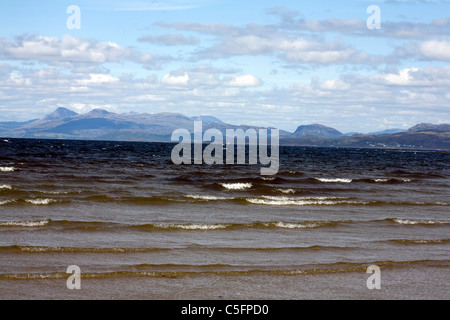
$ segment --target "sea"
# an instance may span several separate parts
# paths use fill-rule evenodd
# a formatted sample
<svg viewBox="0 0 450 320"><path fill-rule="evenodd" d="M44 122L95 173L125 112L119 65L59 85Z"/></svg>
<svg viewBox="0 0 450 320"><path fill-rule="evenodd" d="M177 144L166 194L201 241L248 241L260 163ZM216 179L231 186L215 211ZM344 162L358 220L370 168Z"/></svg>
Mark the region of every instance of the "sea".
<svg viewBox="0 0 450 320"><path fill-rule="evenodd" d="M0 143L0 299L26 300L30 299L193 300L332 300L450 299L450 153L443 151L363 149L280 146L279 172L275 175L261 176L259 165L239 164L174 164L170 155L175 144L149 142L87 141L1 138Z"/></svg>

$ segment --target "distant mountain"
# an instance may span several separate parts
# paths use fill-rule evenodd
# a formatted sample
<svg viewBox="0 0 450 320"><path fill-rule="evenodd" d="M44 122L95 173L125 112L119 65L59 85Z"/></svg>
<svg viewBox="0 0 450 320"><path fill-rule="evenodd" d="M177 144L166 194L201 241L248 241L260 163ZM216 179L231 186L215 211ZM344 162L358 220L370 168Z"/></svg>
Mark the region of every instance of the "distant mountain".
<svg viewBox="0 0 450 320"><path fill-rule="evenodd" d="M200 115L202 116L197 116L191 117L191 119L197 121L201 121L205 124L217 123L224 124L221 120L215 117L211 116Z"/></svg>
<svg viewBox="0 0 450 320"><path fill-rule="evenodd" d="M118 114L101 109L96 109L84 114L80 114L65 108L59 108L42 118L23 122L0 122L0 136L7 138L40 138L94 140L143 141L170 141L173 131L180 128L186 129L192 133L194 128L194 121L202 120L204 131L211 128L219 129L225 136L227 129L258 130L262 127L246 125L234 125L226 123L213 116L205 115L190 117L177 113L140 114L133 112ZM450 150L450 124L442 124L438 125L423 123L414 126L403 132L396 132L402 129L391 129L369 134L348 133L344 135L336 129L317 124L301 125L293 133L279 129L280 139L280 145L335 147L376 148L438 149L443 150Z"/></svg>
<svg viewBox="0 0 450 320"><path fill-rule="evenodd" d="M24 122L18 122L14 121L8 122L0 122L0 132L5 132L17 129L26 125L33 122L37 121L39 119L35 119Z"/></svg>
<svg viewBox="0 0 450 320"><path fill-rule="evenodd" d="M380 131L367 133L370 135L377 135L390 134L394 134L400 132L404 132L408 130L396 128L392 128L394 129L388 129Z"/></svg>
<svg viewBox="0 0 450 320"><path fill-rule="evenodd" d="M357 132L348 132L343 134L346 136L359 135L363 133Z"/></svg>
<svg viewBox="0 0 450 320"><path fill-rule="evenodd" d="M438 125L427 123L422 123L414 126L409 129L408 128L408 133L428 132L442 133L446 132L450 132L450 124L442 124Z"/></svg>
<svg viewBox="0 0 450 320"><path fill-rule="evenodd" d="M72 111L68 109L63 107L60 107L53 112L45 116L42 120L48 120L46 121L55 120L62 120L70 118L77 115L77 113Z"/></svg>
<svg viewBox="0 0 450 320"><path fill-rule="evenodd" d="M236 129L240 128L244 130L253 128L257 130L261 127L249 126L240 126L228 124L213 116L206 115L190 117L177 113L140 114L132 112L125 114L117 114L101 109L96 109L84 114L77 113L65 108L59 108L40 119L24 123L5 123L0 128L0 135L6 137L74 139L109 140L170 141L173 131L180 128L193 132L195 120L202 120L204 130L215 128L222 131L225 136L226 129ZM290 132L280 130L280 137L289 136Z"/></svg>
<svg viewBox="0 0 450 320"><path fill-rule="evenodd" d="M291 136L293 138L301 138L316 137L328 139L335 139L344 135L337 130L333 128L327 127L323 125L317 124L312 124L310 125L303 125L299 126Z"/></svg>
<svg viewBox="0 0 450 320"><path fill-rule="evenodd" d="M346 135L336 138L322 138L318 136L305 136L298 138L293 138L281 139L280 144L288 145L305 146L334 147L369 148L379 148L384 149L388 148L399 149L450 150L450 125L446 124L439 125L425 124L419 124L404 132L399 132L392 134L360 134Z"/></svg>

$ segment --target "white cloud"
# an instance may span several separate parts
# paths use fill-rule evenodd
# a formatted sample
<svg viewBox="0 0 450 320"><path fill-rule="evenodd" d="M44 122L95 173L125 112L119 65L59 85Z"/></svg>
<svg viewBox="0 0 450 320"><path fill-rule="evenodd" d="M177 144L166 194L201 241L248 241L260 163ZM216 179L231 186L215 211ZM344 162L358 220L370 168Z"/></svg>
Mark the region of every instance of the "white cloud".
<svg viewBox="0 0 450 320"><path fill-rule="evenodd" d="M175 86L180 85L184 85L188 84L189 80L189 76L187 73L183 73L185 74L181 76L174 76L169 74L165 74L162 79L162 83L169 85L173 85Z"/></svg>
<svg viewBox="0 0 450 320"><path fill-rule="evenodd" d="M450 41L446 40L432 40L421 43L419 48L422 55L429 59L443 61L450 61Z"/></svg>
<svg viewBox="0 0 450 320"><path fill-rule="evenodd" d="M109 61L117 61L122 58L131 56L131 50L109 41L105 42L99 42L92 40L79 38L69 35L65 35L61 38L54 37L36 36L17 39L15 43L8 40L3 40L3 46L2 50L3 55L12 59L34 60L43 61L49 61L90 62L101 63Z"/></svg>
<svg viewBox="0 0 450 320"><path fill-rule="evenodd" d="M111 83L115 83L119 81L119 78L111 76L112 75L102 74L90 74L88 79L81 79L76 81L76 83L81 85L84 86L97 85Z"/></svg>
<svg viewBox="0 0 450 320"><path fill-rule="evenodd" d="M339 40L330 41L326 40L311 40L305 37L298 37L294 38L285 34L278 34L274 36L268 35L251 34L252 30L245 30L250 34L226 35L220 35L218 44L203 49L198 52L197 58L206 58L211 59L228 58L233 56L250 55L258 55L273 56L291 63L326 64L372 64L381 60L370 53L365 53L354 49L349 45L344 43Z"/></svg>
<svg viewBox="0 0 450 320"><path fill-rule="evenodd" d="M246 74L248 75L243 75L235 77L229 81L225 83L225 85L233 87L255 87L261 85L261 80L258 78L250 74Z"/></svg>
<svg viewBox="0 0 450 320"><path fill-rule="evenodd" d="M436 90L436 89L450 86L450 67L447 66L443 67L433 67L421 68L413 67L401 69L396 73L382 73L372 76L370 82L378 84L418 87L418 86Z"/></svg>
<svg viewBox="0 0 450 320"><path fill-rule="evenodd" d="M170 60L170 57L157 57L149 53L143 53L131 48L124 47L112 41L99 41L92 39L81 38L69 35L65 35L60 38L56 37L38 36L29 36L16 38L14 42L5 38L0 38L0 60L16 60L37 61L45 63L49 65L71 68L88 68L93 65L97 66L104 63L130 61L150 67L159 63Z"/></svg>
<svg viewBox="0 0 450 320"><path fill-rule="evenodd" d="M20 74L13 72L11 72L9 77L8 82L11 84L25 86L23 85L27 86L31 85L31 81L30 79L22 78L24 77Z"/></svg>
<svg viewBox="0 0 450 320"><path fill-rule="evenodd" d="M385 83L395 85L406 85L411 84L412 80L413 82L413 77L412 73L417 71L420 69L416 68L406 68L401 70L400 70L398 74L390 74L382 75L380 76L382 80L384 80Z"/></svg>
<svg viewBox="0 0 450 320"><path fill-rule="evenodd" d="M334 79L330 80L326 80L320 84L320 86L322 89L329 90L346 90L350 89L351 86L340 79Z"/></svg>
<svg viewBox="0 0 450 320"><path fill-rule="evenodd" d="M51 104L57 100L54 98L45 98L40 100L37 103L37 105L47 105Z"/></svg>
<svg viewBox="0 0 450 320"><path fill-rule="evenodd" d="M125 102L136 103L146 102L163 101L165 100L165 98L160 96L147 94L146 95L142 95L132 96L124 98L124 100Z"/></svg>

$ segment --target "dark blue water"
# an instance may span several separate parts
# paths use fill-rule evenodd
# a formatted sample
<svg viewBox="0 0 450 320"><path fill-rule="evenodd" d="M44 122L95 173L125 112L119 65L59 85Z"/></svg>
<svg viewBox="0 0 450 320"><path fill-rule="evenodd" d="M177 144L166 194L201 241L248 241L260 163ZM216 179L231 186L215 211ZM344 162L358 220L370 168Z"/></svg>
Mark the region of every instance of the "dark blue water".
<svg viewBox="0 0 450 320"><path fill-rule="evenodd" d="M75 294L66 288L67 266L76 264L81 268L84 289L77 294L89 298L220 298L375 298L365 282L367 266L375 264L381 267L387 289L376 298L448 298L450 225L449 209L450 153L394 150L281 147L279 172L272 176L260 176L260 165L175 165L170 158L173 143L154 143L15 139L0 139L0 298L57 298ZM411 276L419 282L404 287ZM330 296L330 284L334 286L334 296ZM244 278L250 287L240 286Z"/></svg>

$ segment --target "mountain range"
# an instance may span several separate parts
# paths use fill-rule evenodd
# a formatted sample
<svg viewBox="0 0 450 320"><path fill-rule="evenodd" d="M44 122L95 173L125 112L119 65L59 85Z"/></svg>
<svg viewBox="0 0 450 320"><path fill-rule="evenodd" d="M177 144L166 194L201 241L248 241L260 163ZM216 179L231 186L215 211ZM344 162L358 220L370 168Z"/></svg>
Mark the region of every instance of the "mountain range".
<svg viewBox="0 0 450 320"><path fill-rule="evenodd" d="M122 114L113 113L102 109L96 109L84 114L79 114L66 108L61 107L40 119L35 119L24 122L0 122L0 136L7 138L37 138L60 139L103 140L134 141L170 141L172 133L175 129L183 128L193 132L194 121L202 120L203 130L214 128L220 130L224 135L226 129L241 129L246 130L252 128L257 130L263 128L249 125L234 125L226 123L215 117L206 115L190 117L177 113L140 114L133 112ZM414 126L407 130L397 129L391 129L367 134L353 133L344 134L335 129L318 124L300 125L293 133L280 129L280 144L285 145L337 147L397 148L450 150L450 124L442 124L438 125L422 123Z"/></svg>

